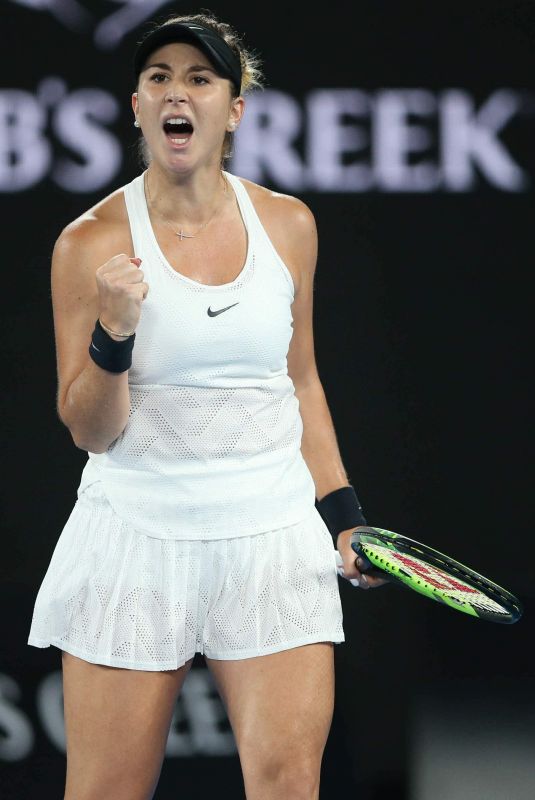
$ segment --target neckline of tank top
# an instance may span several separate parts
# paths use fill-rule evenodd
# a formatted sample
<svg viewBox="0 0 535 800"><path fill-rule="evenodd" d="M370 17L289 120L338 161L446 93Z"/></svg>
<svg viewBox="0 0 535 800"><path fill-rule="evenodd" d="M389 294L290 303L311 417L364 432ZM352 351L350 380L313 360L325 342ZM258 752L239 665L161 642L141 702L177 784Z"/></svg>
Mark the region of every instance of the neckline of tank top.
<svg viewBox="0 0 535 800"><path fill-rule="evenodd" d="M239 179L230 173L223 171L225 176L234 190L247 237L247 251L244 265L236 277L230 282L215 285L205 284L192 279L176 270L168 261L159 245L150 218L144 187L145 170L137 178L140 194L142 211L145 223L154 246L159 257L167 271L175 278L197 288L214 291L231 289L242 282L254 261L250 227L248 223L248 216L240 190L246 191L243 186L235 186Z"/></svg>

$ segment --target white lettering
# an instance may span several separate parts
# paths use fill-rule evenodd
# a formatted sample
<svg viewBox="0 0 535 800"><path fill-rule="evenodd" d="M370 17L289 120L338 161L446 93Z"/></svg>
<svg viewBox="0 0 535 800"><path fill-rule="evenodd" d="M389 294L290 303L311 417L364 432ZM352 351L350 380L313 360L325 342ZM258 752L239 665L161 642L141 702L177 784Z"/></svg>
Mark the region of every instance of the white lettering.
<svg viewBox="0 0 535 800"><path fill-rule="evenodd" d="M360 90L342 89L315 90L309 94L307 104L308 131L307 144L307 155L309 186L320 191L365 191L371 188L374 182L374 177L369 164L362 163L344 163L344 154L360 152L369 146L370 139L368 130L364 130L364 124L369 130L369 119L371 104L368 94ZM362 118L363 125L348 124L343 117Z"/></svg>
<svg viewBox="0 0 535 800"><path fill-rule="evenodd" d="M12 0L12 1L39 11L47 10L52 14L67 27L72 30L81 31L90 23L91 16L77 0Z"/></svg>
<svg viewBox="0 0 535 800"><path fill-rule="evenodd" d="M42 727L58 750L66 753L66 746L64 722L62 675L60 670L46 676L38 687L36 700L40 720Z"/></svg>
<svg viewBox="0 0 535 800"><path fill-rule="evenodd" d="M49 169L51 160L51 147L44 134L46 123L46 114L32 94L25 91L14 89L0 90L0 191L8 191L15 192L27 189L42 179Z"/></svg>
<svg viewBox="0 0 535 800"><path fill-rule="evenodd" d="M432 93L425 90L407 89L405 90L382 90L377 93L375 113L373 120L373 145L376 181L379 188L386 191L427 192L436 189L440 182L440 172L435 165L425 161L415 164L409 164L409 155L429 149L432 140L429 131L422 126L409 121L409 115L429 116L436 112L436 101Z"/></svg>
<svg viewBox="0 0 535 800"><path fill-rule="evenodd" d="M511 90L504 89L494 92L476 114L474 110L474 102L467 92L455 88L444 92L440 103L442 126L442 156L445 187L451 191L468 191L474 188L476 182L475 163L492 185L506 191L518 192L526 189L530 182L525 172L515 163L503 144L497 137L498 133L522 107L521 95Z"/></svg>
<svg viewBox="0 0 535 800"><path fill-rule="evenodd" d="M236 744L222 703L213 682L211 675L207 669L195 669L188 674L180 696L175 707L166 745L166 757L189 757L197 755L214 756L227 756L236 754ZM0 673L0 761L19 761L27 757L34 747L35 736L31 722L16 705L21 696L21 691L16 681L9 675ZM66 753L62 675L61 669L45 675L37 689L36 704L39 721L48 738L60 752Z"/></svg>
<svg viewBox="0 0 535 800"><path fill-rule="evenodd" d="M296 100L281 91L267 90L253 95L247 100L247 109L236 135L236 146L233 161L233 170L238 174L257 182L265 181L274 181L283 188L294 190L304 188L304 171L302 162L294 146L294 142L301 132L302 126L302 112Z"/></svg>
<svg viewBox="0 0 535 800"><path fill-rule="evenodd" d="M184 708L181 697L179 697L174 709L167 741L165 753L167 757L189 757L195 754L193 743L191 738L189 721L185 715ZM185 687L185 683L182 690L182 694ZM186 682L190 676L188 675Z"/></svg>
<svg viewBox="0 0 535 800"><path fill-rule="evenodd" d="M54 117L54 128L60 140L82 157L84 163L80 164L70 159L61 158L53 170L53 179L63 188L75 193L80 193L96 191L105 186L115 175L120 167L122 159L121 148L115 136L104 128L96 125L95 121L109 123L117 119L120 111L119 104L113 96L103 90L95 89L83 89L73 92L58 105Z"/></svg>
<svg viewBox="0 0 535 800"><path fill-rule="evenodd" d="M208 670L194 669L188 675L182 689L181 697L186 715L190 723L191 739L194 753L216 756L229 755L236 752L235 741L231 730L222 730L222 725L227 719L222 703L217 694Z"/></svg>
<svg viewBox="0 0 535 800"><path fill-rule="evenodd" d="M463 89L448 89L439 93L424 89L382 89L373 93L355 89L314 89L304 99L304 107L294 97L277 89L257 92L247 99L246 113L237 134L231 171L258 183L293 193L309 190L327 192L474 192L483 181L500 191L517 192L527 191L532 179L516 161L498 134L524 110L524 93L510 89L497 90L476 110L474 98ZM26 191L48 176L65 191L78 194L100 191L110 184L122 166L122 144L108 126L119 118L121 106L112 94L100 88L82 88L69 93L65 80L54 75L41 79L35 94L16 89L0 89L0 192ZM68 152L55 157L52 142L56 139Z"/></svg>
<svg viewBox="0 0 535 800"><path fill-rule="evenodd" d="M30 723L21 710L16 707L15 703L19 701L21 696L21 691L16 681L9 675L0 672L0 759L7 761L17 761L27 757L33 748L35 737Z"/></svg>
<svg viewBox="0 0 535 800"><path fill-rule="evenodd" d="M160 7L167 4L167 0L114 0L121 3L120 8L102 20L95 29L94 40L97 47L108 50L112 49L118 46L123 38L127 33L140 25L144 20L152 17Z"/></svg>
<svg viewBox="0 0 535 800"><path fill-rule="evenodd" d="M493 186L505 191L524 191L530 183L529 178L498 138L498 133L523 106L523 93L502 89L492 94L476 114L472 97L460 90L450 90L437 95L426 89L382 89L372 95L356 89L323 89L310 92L305 102L307 114L304 119L295 100L279 91L258 93L250 100L237 138L233 168L236 173L260 183L274 183L286 190L297 191L309 189L323 191L362 192L375 189L385 192L471 191L476 187L476 166Z"/></svg>

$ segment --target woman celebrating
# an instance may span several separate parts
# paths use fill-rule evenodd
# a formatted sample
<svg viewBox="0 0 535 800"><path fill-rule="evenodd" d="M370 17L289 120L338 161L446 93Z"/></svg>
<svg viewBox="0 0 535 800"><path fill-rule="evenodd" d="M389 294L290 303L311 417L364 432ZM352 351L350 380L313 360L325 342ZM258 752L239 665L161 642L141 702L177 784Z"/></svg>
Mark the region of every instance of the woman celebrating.
<svg viewBox="0 0 535 800"><path fill-rule="evenodd" d="M142 130L146 169L131 182L108 196L66 227L55 244L52 265L52 290L59 377L58 412L77 446L89 452L76 503L57 544L36 600L29 644L62 649L67 759L66 800L144 800L153 796L161 768L174 705L196 652L203 653L227 710L237 744L248 800L318 797L321 760L332 718L334 681L333 644L344 641L332 532L343 559L345 577L371 587L383 581L362 575L350 545L350 533L365 520L342 463L332 422L314 360L312 301L317 245L314 217L302 202L243 180L221 169L245 109L244 93L260 83L257 64L230 26L207 15L173 17L149 32L135 51L134 124Z"/></svg>

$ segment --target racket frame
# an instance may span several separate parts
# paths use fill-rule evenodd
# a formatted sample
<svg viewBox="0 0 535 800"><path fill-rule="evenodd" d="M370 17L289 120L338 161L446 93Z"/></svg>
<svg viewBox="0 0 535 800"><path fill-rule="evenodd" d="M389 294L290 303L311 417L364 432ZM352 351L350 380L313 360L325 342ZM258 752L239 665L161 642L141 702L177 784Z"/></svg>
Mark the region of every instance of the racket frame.
<svg viewBox="0 0 535 800"><path fill-rule="evenodd" d="M502 587L452 558L427 545L400 534L385 529L368 526L359 526L351 536L351 548L359 555L367 559L373 567L385 573L390 580L419 592L430 598L473 616L490 621L508 624L516 622L522 615L523 609L519 599ZM469 602L462 602L451 597L444 590L440 590L425 581L425 576L417 579L403 572L399 566L385 560L373 549L373 545L418 559L432 567L443 571L454 579L458 579L473 589L480 592L499 605L505 610L505 614L498 613L472 606Z"/></svg>

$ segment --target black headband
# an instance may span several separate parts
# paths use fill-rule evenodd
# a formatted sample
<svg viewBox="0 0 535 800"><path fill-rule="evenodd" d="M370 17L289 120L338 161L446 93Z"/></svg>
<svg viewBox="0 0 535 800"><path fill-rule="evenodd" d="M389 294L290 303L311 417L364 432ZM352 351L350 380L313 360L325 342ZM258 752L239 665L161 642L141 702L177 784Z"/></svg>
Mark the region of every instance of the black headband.
<svg viewBox="0 0 535 800"><path fill-rule="evenodd" d="M219 75L232 81L239 95L241 91L241 63L238 56L218 33L197 23L179 22L163 25L149 33L139 44L134 57L134 71L136 82L150 53L159 47L171 42L185 41L193 43L209 58Z"/></svg>

